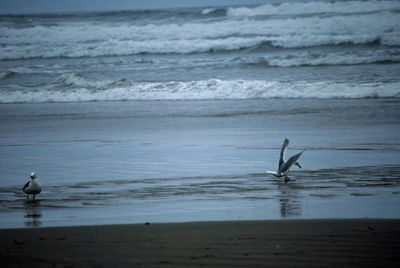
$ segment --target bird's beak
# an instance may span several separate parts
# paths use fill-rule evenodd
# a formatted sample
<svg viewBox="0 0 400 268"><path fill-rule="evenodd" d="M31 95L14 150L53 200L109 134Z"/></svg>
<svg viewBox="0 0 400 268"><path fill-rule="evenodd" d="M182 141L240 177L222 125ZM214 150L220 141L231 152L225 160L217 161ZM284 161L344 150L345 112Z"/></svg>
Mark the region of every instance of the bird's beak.
<svg viewBox="0 0 400 268"><path fill-rule="evenodd" d="M300 162L296 162L295 165L296 165L300 168L302 168L300 164L298 163Z"/></svg>

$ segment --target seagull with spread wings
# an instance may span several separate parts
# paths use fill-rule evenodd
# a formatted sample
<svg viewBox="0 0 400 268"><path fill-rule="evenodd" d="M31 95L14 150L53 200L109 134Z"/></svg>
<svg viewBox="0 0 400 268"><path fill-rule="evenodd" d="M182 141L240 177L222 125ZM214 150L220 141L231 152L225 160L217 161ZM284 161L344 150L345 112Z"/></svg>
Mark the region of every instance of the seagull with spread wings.
<svg viewBox="0 0 400 268"><path fill-rule="evenodd" d="M291 180L287 175L292 165L294 164L301 168L301 167L298 161L297 161L302 154L305 150L292 156L286 162L285 159L285 153L289 144L289 141L286 137L285 139L282 146L280 154L279 164L277 172L269 171L266 172L278 178L284 177L284 179L285 183L286 183Z"/></svg>

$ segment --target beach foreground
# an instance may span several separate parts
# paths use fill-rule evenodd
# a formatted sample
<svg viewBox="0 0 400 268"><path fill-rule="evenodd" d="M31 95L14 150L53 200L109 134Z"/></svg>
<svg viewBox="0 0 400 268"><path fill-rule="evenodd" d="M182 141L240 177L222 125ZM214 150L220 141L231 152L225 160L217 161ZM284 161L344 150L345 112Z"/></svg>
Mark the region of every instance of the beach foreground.
<svg viewBox="0 0 400 268"><path fill-rule="evenodd" d="M12 229L0 230L0 259L2 264L11 267L132 267L136 266L149 267L169 266L174 267L195 267L199 266L212 267L220 266L231 267L341 267L349 266L364 267L397 267L400 260L400 220L369 219L335 220L295 220L203 222L183 223L116 225L22 229Z"/></svg>

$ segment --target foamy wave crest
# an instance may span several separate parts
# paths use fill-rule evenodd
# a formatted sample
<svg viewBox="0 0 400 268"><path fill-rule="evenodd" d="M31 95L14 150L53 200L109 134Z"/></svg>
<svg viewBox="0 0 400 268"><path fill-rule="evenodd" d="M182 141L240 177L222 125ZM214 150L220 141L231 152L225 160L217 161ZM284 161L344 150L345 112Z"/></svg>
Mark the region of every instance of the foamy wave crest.
<svg viewBox="0 0 400 268"><path fill-rule="evenodd" d="M202 15L207 15L212 13L218 10L217 8L206 8L205 10L204 8L201 12Z"/></svg>
<svg viewBox="0 0 400 268"><path fill-rule="evenodd" d="M182 54L223 51L231 51L254 47L261 44L269 39L264 37L242 38L231 37L224 39L206 39L184 40L168 40L160 42L159 40L138 41L126 40L109 40L95 46L88 44L84 44L76 45L75 51L68 47L55 47L51 50L43 50L36 46L28 51L23 52L21 48L16 48L12 53L4 54L1 53L2 49L0 47L0 59L38 58L39 57L47 58L60 57L86 57L109 56L117 56L141 54L147 53L158 54L171 54L169 53Z"/></svg>
<svg viewBox="0 0 400 268"><path fill-rule="evenodd" d="M337 14L349 14L360 13L377 12L389 10L399 11L400 7L400 1L342 1L338 2L289 2L278 4L267 4L255 7L243 7L229 8L227 12L227 16L247 16L278 15L317 14L325 13L324 14L334 13Z"/></svg>
<svg viewBox="0 0 400 268"><path fill-rule="evenodd" d="M279 82L236 80L228 81L212 79L208 80L185 82L136 83L126 88L118 87L105 90L87 89L72 89L60 91L47 90L0 92L0 103L7 103L53 102L79 102L102 101L155 100L191 100L224 99L283 98L316 98L320 99L341 98L400 98L400 82L386 83L369 83L361 84L353 83L317 82L312 83L306 82Z"/></svg>
<svg viewBox="0 0 400 268"><path fill-rule="evenodd" d="M103 81L92 79L90 79L80 74L76 73L69 73L61 75L58 79L58 81L62 83L63 85L68 86L84 88L88 88L103 89L108 88L111 86L117 85L119 83L124 81L124 79L120 80L112 81L105 80L107 81Z"/></svg>
<svg viewBox="0 0 400 268"><path fill-rule="evenodd" d="M400 49L394 48L395 49L378 50L380 49L372 50L361 50L350 53L346 52L340 52L308 51L302 52L296 51L296 53L291 52L286 54L282 53L278 55L274 55L250 58L237 58L236 61L240 63L252 65L257 64L278 67L316 66L323 65L342 65L365 64L377 63L400 62Z"/></svg>
<svg viewBox="0 0 400 268"><path fill-rule="evenodd" d="M15 74L15 72L7 70L7 71L0 72L0 79L3 79L11 76Z"/></svg>

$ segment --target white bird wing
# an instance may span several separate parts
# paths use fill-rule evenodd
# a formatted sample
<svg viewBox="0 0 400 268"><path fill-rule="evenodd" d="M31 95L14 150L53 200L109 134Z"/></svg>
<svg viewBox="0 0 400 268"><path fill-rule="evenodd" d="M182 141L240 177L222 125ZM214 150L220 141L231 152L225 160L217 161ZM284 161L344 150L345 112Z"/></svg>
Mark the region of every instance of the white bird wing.
<svg viewBox="0 0 400 268"><path fill-rule="evenodd" d="M289 141L286 137L284 141L281 149L279 162L278 171L280 171L283 163L285 162L284 157L285 157L285 153L289 144Z"/></svg>
<svg viewBox="0 0 400 268"><path fill-rule="evenodd" d="M270 171L266 171L266 173L270 174L276 177L283 177L277 173L278 172Z"/></svg>
<svg viewBox="0 0 400 268"><path fill-rule="evenodd" d="M282 165L281 172L283 173L287 172L294 163L298 160L301 155L305 150L303 150L303 151L299 153L294 155L287 160L289 161L287 161Z"/></svg>

